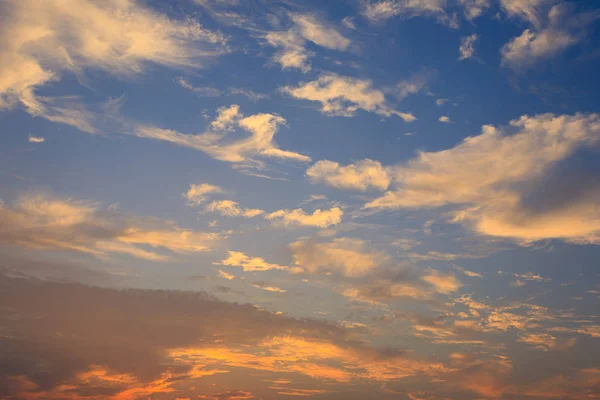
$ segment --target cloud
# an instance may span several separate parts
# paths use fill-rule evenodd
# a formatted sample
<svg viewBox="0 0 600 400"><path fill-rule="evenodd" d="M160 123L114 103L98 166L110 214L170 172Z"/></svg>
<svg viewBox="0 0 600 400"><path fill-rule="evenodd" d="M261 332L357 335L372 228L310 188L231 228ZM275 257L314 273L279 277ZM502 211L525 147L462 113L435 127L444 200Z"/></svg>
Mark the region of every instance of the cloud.
<svg viewBox="0 0 600 400"><path fill-rule="evenodd" d="M311 214L307 214L301 209L296 209L292 210L286 209L279 210L266 215L265 218L269 220L273 220L286 226L288 225L309 226L323 228L333 225L340 224L344 211L338 207L334 207L328 210L317 209Z"/></svg>
<svg viewBox="0 0 600 400"><path fill-rule="evenodd" d="M555 3L555 0L500 0L500 5L504 12L510 17L517 17L529 22L539 28L542 23L543 15L542 7L544 8Z"/></svg>
<svg viewBox="0 0 600 400"><path fill-rule="evenodd" d="M468 59L474 57L475 51L474 45L477 40L479 36L476 33L471 35L465 36L461 38L461 42L459 48L459 60L463 60Z"/></svg>
<svg viewBox="0 0 600 400"><path fill-rule="evenodd" d="M191 184L187 192L183 193L183 197L187 200L189 206L197 206L205 202L209 194L223 193L223 189L215 185L208 184L204 183L205 184Z"/></svg>
<svg viewBox="0 0 600 400"><path fill-rule="evenodd" d="M311 42L319 46L332 50L345 51L351 44L350 40L345 37L341 34L332 26L324 21L318 19L315 15L307 14L290 13L289 17L295 26L286 31L275 31L269 32L263 37L268 44L280 49L271 59L281 65L283 69L294 68L299 69L303 72L308 72L311 68L309 59L315 54L306 48L307 42Z"/></svg>
<svg viewBox="0 0 600 400"><path fill-rule="evenodd" d="M297 99L313 101L321 103L321 113L330 116L342 116L349 117L354 115L360 109L386 117L394 115L400 117L406 122L411 122L417 119L412 114L400 112L389 107L382 91L372 88L372 81L365 79L360 79L337 75L329 73L324 73L319 76L317 80L301 84L297 87L285 86L281 90Z"/></svg>
<svg viewBox="0 0 600 400"><path fill-rule="evenodd" d="M472 271L466 269L460 266L456 265L454 265L453 268L458 271L469 277L472 277L483 278L483 275L479 273Z"/></svg>
<svg viewBox="0 0 600 400"><path fill-rule="evenodd" d="M459 0L459 4L463 7L465 18L471 21L477 18L483 14L483 12L490 8L491 4L490 0Z"/></svg>
<svg viewBox="0 0 600 400"><path fill-rule="evenodd" d="M221 34L204 29L197 21L190 19L176 21L130 0L112 1L99 3L87 0L83 0L73 4L57 0L40 1L30 0L9 0L3 4L0 50L4 56L0 72L0 109L10 109L20 104L31 115L47 118L52 121L71 125L88 132L96 132L89 124L89 118L81 108L69 108L69 104L63 105L61 99L40 96L35 93L40 87L59 80L64 72L74 74L80 78L89 70L100 70L123 79L142 72L149 63L171 67L197 68L205 58L217 55L226 48L226 38Z"/></svg>
<svg viewBox="0 0 600 400"><path fill-rule="evenodd" d="M444 294L449 294L457 291L462 285L460 281L451 273L447 274L443 274L438 271L431 269L426 275L422 277L423 280L431 285L435 288L436 292Z"/></svg>
<svg viewBox="0 0 600 400"><path fill-rule="evenodd" d="M452 122L450 118L447 116L442 116L437 119L441 122L447 123L451 123Z"/></svg>
<svg viewBox="0 0 600 400"><path fill-rule="evenodd" d="M501 48L502 65L516 70L529 68L541 61L550 59L563 52L568 48L583 41L587 35L587 27L600 17L598 12L575 13L573 4L565 3L555 5L545 14L538 10L538 6L546 5L552 3L547 1L536 1L529 3L521 1L510 2L504 1L505 10L510 15L517 15L529 21L534 25L534 29L525 29L520 36L514 38Z"/></svg>
<svg viewBox="0 0 600 400"><path fill-rule="evenodd" d="M429 68L421 68L418 72L414 73L409 79L403 80L398 82L394 90L392 90L395 96L398 100L402 100L407 97L418 93L427 87L427 86L437 75L437 71Z"/></svg>
<svg viewBox="0 0 600 400"><path fill-rule="evenodd" d="M224 279L231 280L235 278L235 275L225 272L219 269L218 272L218 276Z"/></svg>
<svg viewBox="0 0 600 400"><path fill-rule="evenodd" d="M206 87L194 86L184 79L185 78L180 77L175 80L180 86L197 94L201 96L212 97L217 97L222 95L224 93L220 90L215 88L210 87Z"/></svg>
<svg viewBox="0 0 600 400"><path fill-rule="evenodd" d="M276 115L265 113L256 114L245 117L239 112L239 106L233 106L220 108L216 119L211 122L207 132L199 134L184 134L179 132L146 125L138 125L135 131L136 136L157 140L166 141L205 152L212 157L218 160L250 167L263 167L263 162L254 158L261 157L292 160L300 162L310 162L310 157L297 153L279 149L273 138L278 130L279 126L285 123L285 119ZM232 132L239 128L250 133L250 136L243 139L233 140L226 140L229 132Z"/></svg>
<svg viewBox="0 0 600 400"><path fill-rule="evenodd" d="M170 257L162 252L147 250L147 247L165 250L175 253L184 254L208 251L223 238L222 234L198 232L180 228L170 223L151 218L145 218L127 215L111 208L103 209L97 203L60 198L42 193L24 195L18 198L12 206L0 206L0 241L14 245L37 249L72 251L88 253L99 257L117 254L124 254L143 259L157 261L165 260Z"/></svg>
<svg viewBox="0 0 600 400"><path fill-rule="evenodd" d="M251 218L259 215L264 213L264 210L258 209L254 209L240 208L238 203L234 201L228 200L224 200L220 201L214 201L209 204L205 206L205 212L215 212L219 213L223 216L234 217L242 217Z"/></svg>
<svg viewBox="0 0 600 400"><path fill-rule="evenodd" d="M217 97L222 95L227 94L234 96L242 96L246 97L252 101L256 101L266 99L270 97L268 95L254 92L255 91L239 88L231 87L227 88L226 92L217 88L209 87L194 86L182 77L178 77L176 81L180 86L197 94L201 96L212 97Z"/></svg>
<svg viewBox="0 0 600 400"><path fill-rule="evenodd" d="M372 23L381 23L398 16L409 18L419 16L433 17L440 23L448 26L454 29L458 28L458 24L456 20L456 15L448 15L445 9L446 4L446 0L381 0L379 1L369 0L364 2L361 14Z"/></svg>
<svg viewBox="0 0 600 400"><path fill-rule="evenodd" d="M448 102L450 100L443 98L440 98L436 99L436 105L438 106L442 106Z"/></svg>
<svg viewBox="0 0 600 400"><path fill-rule="evenodd" d="M386 190L390 184L390 179L386 171L378 161L374 161L369 159L365 159L346 166L342 166L334 161L324 160L319 161L306 170L306 174L312 183L324 183L330 186L341 189L349 189L353 190L366 191L370 188L381 190Z"/></svg>
<svg viewBox="0 0 600 400"><path fill-rule="evenodd" d="M286 290L272 285L266 282L262 281L256 281L251 283L251 286L260 289L267 291L280 293L284 293L287 291Z"/></svg>
<svg viewBox="0 0 600 400"><path fill-rule="evenodd" d="M350 277L357 277L365 275L389 261L387 256L382 253L374 251L369 251L367 243L360 239L344 238L337 238L327 243L322 243L306 240L299 240L289 245L295 265L303 271L314 274L330 272Z"/></svg>
<svg viewBox="0 0 600 400"><path fill-rule="evenodd" d="M427 208L451 205L458 207L452 214L452 221L468 224L477 232L488 235L531 241L554 238L582 242L597 242L600 229L596 207L600 187L586 170L575 178L564 166L563 172L554 170L557 165L563 165L580 150L594 146L598 143L600 128L600 117L595 114L556 115L542 114L535 116L524 116L511 122L508 128L484 126L481 135L468 138L453 148L437 152L422 152L414 159L396 167L392 179L395 189L368 203L364 207L377 209L402 208Z"/></svg>
<svg viewBox="0 0 600 400"><path fill-rule="evenodd" d="M272 264L267 262L263 259L259 257L251 257L241 252L232 251L228 251L229 257L225 259L220 262L214 264L219 265L237 267L241 267L244 271L249 272L258 271L277 270L281 270L288 269L288 267L276 264Z"/></svg>
<svg viewBox="0 0 600 400"><path fill-rule="evenodd" d="M44 137L38 137L30 135L28 138L28 142L31 143L42 143L46 140L45 139Z"/></svg>
<svg viewBox="0 0 600 400"><path fill-rule="evenodd" d="M365 361L377 361L378 351L365 347L357 347L348 341L349 336L344 328L310 319L294 319L260 310L248 304L242 305L222 302L202 292L188 292L132 289L120 290L44 280L26 279L12 279L0 274L0 300L9 312L0 313L1 325L12 335L3 335L0 341L4 361L0 366L0 397L52 399L77 398L101 398L194 397L212 393L202 385L195 390L197 379L228 372L246 354L251 360L260 359L260 350L270 354L269 362L284 369L284 354L300 348L283 343L293 333L295 338L309 350L310 343L362 354ZM310 369L326 368L327 360L321 356L309 362L298 360L294 371L306 375ZM261 370L271 376L280 369L266 368L265 363L249 364L241 365L251 373ZM206 355L203 361L193 355L200 353ZM227 344L216 342L214 338L222 338ZM276 348L286 353L276 354ZM340 374L347 373L340 367Z"/></svg>

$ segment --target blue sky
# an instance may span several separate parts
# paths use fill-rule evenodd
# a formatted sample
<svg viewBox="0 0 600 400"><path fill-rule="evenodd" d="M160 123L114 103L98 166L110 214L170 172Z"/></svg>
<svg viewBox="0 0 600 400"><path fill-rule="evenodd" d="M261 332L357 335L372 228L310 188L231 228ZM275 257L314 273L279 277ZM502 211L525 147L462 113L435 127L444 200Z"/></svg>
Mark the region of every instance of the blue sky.
<svg viewBox="0 0 600 400"><path fill-rule="evenodd" d="M600 236L598 144L600 140L598 7L594 2L551 0L378 0L321 2L214 0L8 1L2 3L0 87L0 253L4 259L1 326L8 333L1 345L11 354L2 370L6 398L142 398L273 399L304 396L327 399L358 399L374 393L381 399L477 399L594 398L600 395L600 366L597 362ZM148 356L146 369L136 362ZM77 361L64 354L82 354Z"/></svg>

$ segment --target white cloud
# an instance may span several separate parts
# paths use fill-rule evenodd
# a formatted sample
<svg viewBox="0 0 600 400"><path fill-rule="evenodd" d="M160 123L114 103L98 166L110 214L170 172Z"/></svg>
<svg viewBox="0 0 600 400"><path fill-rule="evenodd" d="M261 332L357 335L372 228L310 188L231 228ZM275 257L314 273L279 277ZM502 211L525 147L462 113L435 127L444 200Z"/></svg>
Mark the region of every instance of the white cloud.
<svg viewBox="0 0 600 400"><path fill-rule="evenodd" d="M314 274L321 273L335 272L348 277L358 277L366 275L387 262L388 258L385 254L369 250L367 243L359 239L345 238L337 238L332 241L327 243L322 243L306 240L301 240L290 244L289 247L292 252L294 263L299 270Z"/></svg>
<svg viewBox="0 0 600 400"><path fill-rule="evenodd" d="M518 17L529 22L539 28L542 23L543 15L542 9L550 5L554 4L557 0L500 0L501 9L510 17Z"/></svg>
<svg viewBox="0 0 600 400"><path fill-rule="evenodd" d="M205 212L215 212L219 213L224 216L233 217L242 217L251 218L259 215L264 213L264 210L258 209L254 209L240 208L238 203L234 201L228 200L224 200L220 201L214 201L209 204L205 208Z"/></svg>
<svg viewBox="0 0 600 400"><path fill-rule="evenodd" d="M458 28L458 24L456 19L456 15L450 15L445 11L446 0L368 0L363 2L363 8L361 14L370 21L374 23L381 23L397 16L406 17L426 16L435 18L438 22L454 29Z"/></svg>
<svg viewBox="0 0 600 400"><path fill-rule="evenodd" d="M448 102L450 100L443 98L440 98L436 99L436 105L438 106L442 106Z"/></svg>
<svg viewBox="0 0 600 400"><path fill-rule="evenodd" d="M190 184L189 190L182 195L187 201L189 206L197 206L201 204L206 201L209 194L222 193L223 189L215 185L207 184Z"/></svg>
<svg viewBox="0 0 600 400"><path fill-rule="evenodd" d="M600 188L580 176L576 179L557 176L551 168L568 159L579 149L596 145L600 138L600 117L595 114L560 115L543 114L533 117L527 116L511 121L509 128L501 129L485 125L481 135L468 138L454 148L437 152L421 152L418 157L403 165L395 167L392 178L396 188L364 206L377 209L439 207L449 204L459 208L452 213L452 221L469 224L479 233L528 241L555 238L581 242L599 241L600 217L596 205ZM559 185L570 185L572 191L564 191Z"/></svg>
<svg viewBox="0 0 600 400"><path fill-rule="evenodd" d="M279 49L272 59L281 65L283 69L292 68L299 69L304 72L308 72L311 68L309 60L314 54L314 53L306 49L307 41L328 49L342 51L346 50L352 42L341 34L332 26L310 14L301 14L293 13L288 16L295 26L286 31L278 31L268 32L264 38L268 44Z"/></svg>
<svg viewBox="0 0 600 400"><path fill-rule="evenodd" d="M396 111L388 106L383 92L372 88L371 80L353 78L328 73L320 75L317 80L301 84L297 87L283 87L282 91L298 99L321 102L321 112L326 115L333 116L352 116L360 109L387 117L394 115L400 117L406 122L411 122L417 119L412 114Z"/></svg>
<svg viewBox="0 0 600 400"><path fill-rule="evenodd" d="M459 48L459 60L463 60L468 59L473 57L475 53L474 45L478 38L478 34L470 34L472 35L465 36L461 38L461 42Z"/></svg>
<svg viewBox="0 0 600 400"><path fill-rule="evenodd" d="M334 207L328 210L317 209L311 214L307 214L301 209L296 209L292 210L284 209L276 211L265 216L266 219L276 221L285 225L312 226L321 228L325 228L329 226L339 224L343 215L343 210L338 207Z"/></svg>
<svg viewBox="0 0 600 400"><path fill-rule="evenodd" d="M347 49L351 41L339 33L336 29L322 21L318 20L314 15L306 14L291 14L290 17L295 24L301 36L305 39L310 41L319 46L329 49L338 50L342 51Z"/></svg>
<svg viewBox="0 0 600 400"><path fill-rule="evenodd" d="M371 188L382 190L388 189L390 179L386 171L378 161L374 161L369 159L365 159L346 166L341 166L338 163L327 160L323 160L319 161L306 170L306 174L313 183L324 183L330 186L342 189L350 189L354 190L365 191Z"/></svg>
<svg viewBox="0 0 600 400"><path fill-rule="evenodd" d="M31 143L42 143L46 140L45 139L44 137L39 137L30 135L28 138L28 142Z"/></svg>
<svg viewBox="0 0 600 400"><path fill-rule="evenodd" d="M437 119L441 122L447 123L451 123L452 122L450 118L447 116L442 116Z"/></svg>
<svg viewBox="0 0 600 400"><path fill-rule="evenodd" d="M217 118L211 122L209 130L201 134L184 134L176 131L158 128L153 126L138 125L134 133L138 136L158 140L162 140L203 151L218 160L249 166L260 167L264 164L254 157L261 157L287 159L303 162L310 162L310 157L297 153L279 149L274 141L274 137L280 125L285 124L285 119L276 115L265 113L255 114L245 118L239 111L239 106L234 105L220 108ZM252 134L245 139L227 140L227 134L239 128Z"/></svg>
<svg viewBox="0 0 600 400"><path fill-rule="evenodd" d="M69 124L88 132L95 132L81 108L69 109L61 105L60 99L37 96L35 92L39 87L61 79L61 73L68 72L81 77L86 70L97 69L122 78L143 72L145 65L151 63L173 67L185 67L196 68L204 57L218 54L224 47L226 39L223 35L206 30L194 20L174 21L130 0L98 2L87 0L68 2L57 0L38 1L34 0L7 0L3 5L0 51L4 57L0 67L0 110L20 105L32 115L46 118L55 122Z"/></svg>
<svg viewBox="0 0 600 400"><path fill-rule="evenodd" d="M249 272L273 270L281 270L288 269L288 267L276 264L272 264L259 257L251 257L241 252L232 251L228 251L228 258L225 259L218 263L213 264L232 267L241 267L244 271Z"/></svg>
<svg viewBox="0 0 600 400"><path fill-rule="evenodd" d="M459 0L459 4L463 7L465 18L471 21L477 18L483 14L483 12L487 10L491 5L490 0Z"/></svg>
<svg viewBox="0 0 600 400"><path fill-rule="evenodd" d="M37 249L72 251L88 253L97 256L106 256L114 254L126 254L139 258L156 261L166 260L170 256L146 248L161 249L183 254L207 251L223 238L222 234L198 232L182 229L170 223L151 218L143 218L124 214L113 208L103 209L93 202L64 199L41 193L22 196L11 206L0 206L0 220L4 221L0 226L0 242Z"/></svg>
<svg viewBox="0 0 600 400"><path fill-rule="evenodd" d="M502 65L515 69L522 69L529 68L541 61L553 58L570 47L583 41L587 35L586 28L598 18L597 12L575 13L573 4L566 3L555 5L547 12L540 10L544 6L553 4L549 1L540 1L526 2L519 0L508 2L504 0L503 4L506 12L510 15L517 15L531 22L534 27L533 29L525 29L520 36L514 38L503 46L501 50L502 60Z"/></svg>

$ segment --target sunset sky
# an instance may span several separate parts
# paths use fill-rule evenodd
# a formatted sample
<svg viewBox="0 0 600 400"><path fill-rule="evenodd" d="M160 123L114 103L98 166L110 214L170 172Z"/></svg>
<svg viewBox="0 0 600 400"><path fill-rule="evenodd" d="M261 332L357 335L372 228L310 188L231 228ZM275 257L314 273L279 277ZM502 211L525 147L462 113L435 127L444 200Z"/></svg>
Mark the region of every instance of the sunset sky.
<svg viewBox="0 0 600 400"><path fill-rule="evenodd" d="M156 399L263 400L282 399L365 400L600 399L600 113L600 1L543 0L0 0L0 399Z"/></svg>

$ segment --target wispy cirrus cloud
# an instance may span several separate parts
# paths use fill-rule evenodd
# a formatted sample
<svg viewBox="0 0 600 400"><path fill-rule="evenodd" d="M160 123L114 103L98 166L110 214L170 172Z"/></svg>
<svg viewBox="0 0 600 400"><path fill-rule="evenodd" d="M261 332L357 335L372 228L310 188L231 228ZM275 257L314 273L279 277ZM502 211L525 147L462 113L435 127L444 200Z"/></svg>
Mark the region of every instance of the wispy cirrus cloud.
<svg viewBox="0 0 600 400"><path fill-rule="evenodd" d="M206 205L204 209L205 212L215 212L228 217L240 217L251 218L255 217L264 213L265 211L261 209L255 209L241 208L237 202L230 200L222 200L220 201L214 201Z"/></svg>
<svg viewBox="0 0 600 400"><path fill-rule="evenodd" d="M417 119L412 114L398 111L389 106L383 91L373 88L371 80L354 78L327 73L323 73L314 81L302 83L296 87L286 86L281 88L282 92L298 99L321 103L321 113L330 116L343 116L347 117L354 116L358 110L362 110L375 113L384 117L396 116L401 118L406 122L411 122Z"/></svg>
<svg viewBox="0 0 600 400"><path fill-rule="evenodd" d="M37 95L36 90L61 79L61 74L68 73L83 77L88 70L100 70L122 79L142 73L148 65L153 64L179 68L197 68L204 59L215 56L227 50L227 39L223 34L205 29L195 19L175 20L131 0L115 1L100 3L84 0L71 5L58 0L40 2L9 0L3 4L2 33L0 48L4 56L0 72L0 110L21 106L31 115L74 126L86 132L96 132L85 109L76 107L60 98Z"/></svg>
<svg viewBox="0 0 600 400"><path fill-rule="evenodd" d="M199 150L218 160L249 167L261 167L265 164L257 158L286 159L301 162L310 162L310 157L297 153L280 149L274 141L274 137L281 125L285 123L285 119L278 115L263 113L245 116L239 112L239 105L219 108L217 117L211 122L209 128L205 133L193 134L186 134L175 131L148 125L138 125L135 129L135 136L169 142ZM236 140L227 140L228 133L238 129L251 133L249 137Z"/></svg>
<svg viewBox="0 0 600 400"><path fill-rule="evenodd" d="M211 250L224 236L218 233L207 233L184 229L165 221L128 215L113 208L101 208L99 203L61 198L44 193L34 193L21 196L10 206L4 205L0 206L0 241L13 245L29 248L88 253L100 257L118 254L124 254L147 260L162 261L169 259L172 254L189 254Z"/></svg>

